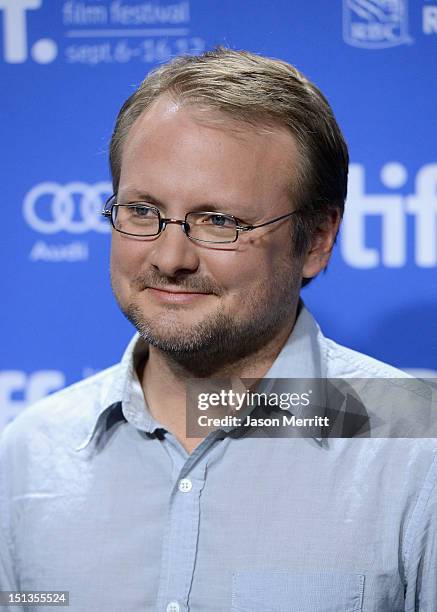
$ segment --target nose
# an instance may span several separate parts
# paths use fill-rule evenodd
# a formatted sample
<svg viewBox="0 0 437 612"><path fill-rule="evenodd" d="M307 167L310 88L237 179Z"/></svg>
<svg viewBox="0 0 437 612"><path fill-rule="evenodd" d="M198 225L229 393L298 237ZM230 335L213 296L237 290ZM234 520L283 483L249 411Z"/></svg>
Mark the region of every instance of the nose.
<svg viewBox="0 0 437 612"><path fill-rule="evenodd" d="M150 254L150 262L153 267L161 272L161 274L170 277L195 272L199 265L199 254L195 244L185 235L183 222L178 221L176 224L174 220L170 219L161 233L153 242L153 247Z"/></svg>

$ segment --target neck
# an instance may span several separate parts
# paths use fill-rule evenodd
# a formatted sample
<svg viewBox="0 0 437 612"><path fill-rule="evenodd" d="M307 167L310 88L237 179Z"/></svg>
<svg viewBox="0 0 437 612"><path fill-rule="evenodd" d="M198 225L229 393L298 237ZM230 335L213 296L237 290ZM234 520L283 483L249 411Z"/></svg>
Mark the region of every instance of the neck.
<svg viewBox="0 0 437 612"><path fill-rule="evenodd" d="M212 370L206 369L202 373L176 361L170 355L155 347L149 345L149 356L142 372L138 373L149 409L153 417L182 441L187 449L190 445L185 438L186 396L186 381L191 378L230 378L234 377L243 378L260 379L267 373L287 340L294 326L297 306L290 318L277 334L254 353L234 360L221 363Z"/></svg>

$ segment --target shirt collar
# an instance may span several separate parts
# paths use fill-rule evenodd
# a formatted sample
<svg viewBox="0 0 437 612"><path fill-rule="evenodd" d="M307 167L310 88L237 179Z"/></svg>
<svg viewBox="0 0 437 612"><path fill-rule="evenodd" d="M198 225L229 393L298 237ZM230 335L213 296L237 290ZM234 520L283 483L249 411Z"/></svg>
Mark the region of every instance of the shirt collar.
<svg viewBox="0 0 437 612"><path fill-rule="evenodd" d="M321 340L323 337L320 328L311 314L302 301L299 302L298 315L294 327L287 341L264 378L326 378L326 365L323 353Z"/></svg>
<svg viewBox="0 0 437 612"><path fill-rule="evenodd" d="M75 450L80 451L87 448L100 431L108 427L109 423L114 422L113 412L119 414L118 419L128 421L137 428L147 433L151 433L162 427L151 415L146 406L140 382L136 372L136 364L147 356L148 346L137 332L129 343L119 364L110 369L108 378L102 385L95 411L90 416L86 426L86 435L82 437ZM319 327L301 300L298 309L298 315L292 332L265 377L271 379L320 379L326 377L326 364L321 348L322 335ZM311 416L311 408L307 408L304 415L293 412L297 416Z"/></svg>
<svg viewBox="0 0 437 612"><path fill-rule="evenodd" d="M88 447L93 439L97 436L101 429L107 428L113 412L118 411L121 419L128 421L144 432L151 433L161 426L154 420L145 406L144 398L141 386L136 370L137 363L147 355L148 346L137 332L129 343L119 364L109 369L107 379L102 385L95 410L90 417L87 428L86 436L82 437L79 444L74 450L81 451Z"/></svg>

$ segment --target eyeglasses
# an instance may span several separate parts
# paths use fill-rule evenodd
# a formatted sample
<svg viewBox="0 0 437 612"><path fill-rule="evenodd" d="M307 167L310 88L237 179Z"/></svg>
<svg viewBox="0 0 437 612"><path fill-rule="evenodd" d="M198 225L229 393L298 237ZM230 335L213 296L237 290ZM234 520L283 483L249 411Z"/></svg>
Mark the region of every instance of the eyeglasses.
<svg viewBox="0 0 437 612"><path fill-rule="evenodd" d="M183 220L162 217L158 208L143 202L135 202L127 204L116 204L116 194L113 194L106 202L102 215L110 219L113 227L116 231L127 235L139 237L150 237L159 235L170 223L179 224L187 237L194 241L215 244L227 244L236 242L240 232L248 232L258 228L266 226L292 216L300 211L294 211L257 225L243 225L237 218L232 215L219 212L204 211L188 212Z"/></svg>

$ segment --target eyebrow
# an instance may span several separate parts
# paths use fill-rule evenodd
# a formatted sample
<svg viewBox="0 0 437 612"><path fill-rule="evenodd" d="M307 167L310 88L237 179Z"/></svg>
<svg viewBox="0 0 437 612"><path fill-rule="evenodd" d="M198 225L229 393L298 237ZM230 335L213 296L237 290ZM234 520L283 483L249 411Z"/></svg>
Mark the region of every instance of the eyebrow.
<svg viewBox="0 0 437 612"><path fill-rule="evenodd" d="M136 190L132 190L130 191L126 191L126 195L120 200L123 202L142 202L149 203L159 208L166 210L167 207L165 203L149 193ZM228 207L214 202L210 202L208 203L203 203L192 206L188 212L205 211L218 212L235 216L237 218L241 218L236 214L228 211Z"/></svg>
<svg viewBox="0 0 437 612"><path fill-rule="evenodd" d="M148 193L141 192L136 190L132 190L126 192L120 200L127 203L130 202L146 202L155 205L159 207L165 208L165 204L161 201L155 197Z"/></svg>

